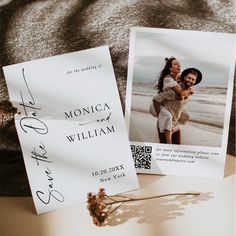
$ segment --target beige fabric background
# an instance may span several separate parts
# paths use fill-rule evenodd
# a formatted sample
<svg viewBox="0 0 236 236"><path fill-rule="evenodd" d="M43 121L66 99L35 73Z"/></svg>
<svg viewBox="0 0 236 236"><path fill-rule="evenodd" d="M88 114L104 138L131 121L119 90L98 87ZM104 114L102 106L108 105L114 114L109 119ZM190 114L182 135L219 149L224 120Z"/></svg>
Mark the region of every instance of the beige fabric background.
<svg viewBox="0 0 236 236"><path fill-rule="evenodd" d="M236 33L236 4L234 0L174 0L96 0L4 0L0 0L0 66L51 56L107 44L110 46L115 72L123 106L124 108L129 37L129 28L135 26L167 28ZM5 196L19 196L30 195L29 188L21 152L15 129L12 121L8 121L5 129L0 129L0 195ZM231 117L228 153L234 156L235 152L235 98ZM8 98L7 89L1 68L0 75L0 101Z"/></svg>

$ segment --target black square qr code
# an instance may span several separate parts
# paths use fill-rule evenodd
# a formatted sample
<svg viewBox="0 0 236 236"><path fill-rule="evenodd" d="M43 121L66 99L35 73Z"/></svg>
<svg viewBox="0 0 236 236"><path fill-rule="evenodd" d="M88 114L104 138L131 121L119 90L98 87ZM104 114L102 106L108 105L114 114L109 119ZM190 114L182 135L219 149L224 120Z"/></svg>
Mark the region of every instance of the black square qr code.
<svg viewBox="0 0 236 236"><path fill-rule="evenodd" d="M150 146L141 146L131 145L132 156L133 156L135 168L142 169L151 169L151 159L152 147Z"/></svg>

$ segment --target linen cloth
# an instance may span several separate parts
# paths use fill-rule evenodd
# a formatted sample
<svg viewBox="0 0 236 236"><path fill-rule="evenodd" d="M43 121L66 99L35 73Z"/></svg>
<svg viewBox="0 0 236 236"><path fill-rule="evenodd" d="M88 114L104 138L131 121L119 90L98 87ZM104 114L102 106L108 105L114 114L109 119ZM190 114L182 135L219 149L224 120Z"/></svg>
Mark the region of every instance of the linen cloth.
<svg viewBox="0 0 236 236"><path fill-rule="evenodd" d="M178 0L174 1L170 0L108 0L0 0L0 67L7 65L52 56L108 44L110 48L117 82L122 104L124 109L127 66L130 27L135 27L139 26L146 27L173 28L178 29L209 31L235 33L236 11L236 5L234 0L230 0L226 1L222 0ZM10 122L6 132L0 131L0 196L21 196L30 195L29 185L27 179L20 147L13 122ZM228 153L234 153L235 135L235 105L233 105L230 127ZM8 99L7 89L2 70L1 68L0 73L0 101Z"/></svg>

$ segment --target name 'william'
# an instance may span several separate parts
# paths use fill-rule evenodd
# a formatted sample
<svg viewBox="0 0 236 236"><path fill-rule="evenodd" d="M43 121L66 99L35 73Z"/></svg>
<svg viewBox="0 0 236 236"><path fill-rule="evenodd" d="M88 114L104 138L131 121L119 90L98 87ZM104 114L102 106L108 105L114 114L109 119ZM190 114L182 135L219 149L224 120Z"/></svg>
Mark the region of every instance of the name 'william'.
<svg viewBox="0 0 236 236"><path fill-rule="evenodd" d="M84 140L97 137L100 136L112 133L116 132L115 131L114 127L112 124L110 127L108 126L104 128L95 129L91 130L89 130L75 134L70 135L66 136L69 141L71 142Z"/></svg>

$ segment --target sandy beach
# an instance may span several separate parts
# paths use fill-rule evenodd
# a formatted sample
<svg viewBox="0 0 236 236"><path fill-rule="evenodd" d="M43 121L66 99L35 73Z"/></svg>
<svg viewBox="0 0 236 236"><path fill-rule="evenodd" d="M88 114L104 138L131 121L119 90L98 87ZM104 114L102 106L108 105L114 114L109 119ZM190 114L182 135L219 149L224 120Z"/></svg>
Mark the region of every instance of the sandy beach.
<svg viewBox="0 0 236 236"><path fill-rule="evenodd" d="M198 124L194 122L188 122L185 126L181 126L182 144L185 145L203 146L216 147L220 147L222 140L222 133L220 128L214 127L208 125ZM140 112L132 111L131 115L132 119L130 121L130 128L129 132L131 141L159 143L159 139L158 134L156 128L157 118L156 118L150 114Z"/></svg>
<svg viewBox="0 0 236 236"><path fill-rule="evenodd" d="M190 113L190 121L186 124L181 126L182 142L183 145L205 146L214 147L221 147L224 119L224 115L226 96L226 88L216 87L203 87L197 88L195 94L190 97L184 109ZM153 86L147 83L134 83L133 87L131 103L131 110L129 128L129 137L131 141L144 142L159 143L159 139L156 127L157 119L149 113L149 109L152 99L156 92L153 88Z"/></svg>

